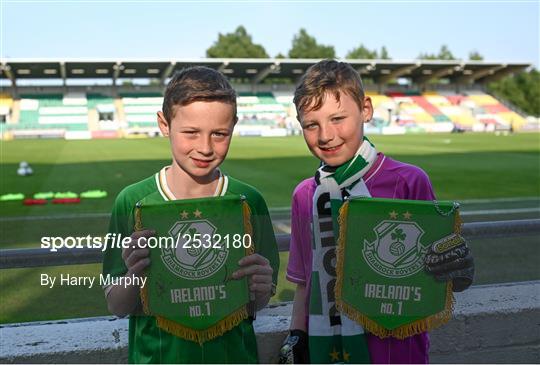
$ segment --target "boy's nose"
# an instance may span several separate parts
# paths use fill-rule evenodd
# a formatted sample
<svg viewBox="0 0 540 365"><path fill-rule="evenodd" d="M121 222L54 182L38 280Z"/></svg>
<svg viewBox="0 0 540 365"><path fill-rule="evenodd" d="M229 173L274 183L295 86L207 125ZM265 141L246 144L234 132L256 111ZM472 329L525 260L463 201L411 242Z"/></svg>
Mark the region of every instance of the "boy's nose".
<svg viewBox="0 0 540 365"><path fill-rule="evenodd" d="M325 144L329 142L334 139L334 132L332 128L328 126L321 126L318 138L319 140L319 144Z"/></svg>
<svg viewBox="0 0 540 365"><path fill-rule="evenodd" d="M199 153L203 154L204 155L211 155L213 151L212 143L211 141L211 137L204 137L202 138L201 139L198 148Z"/></svg>

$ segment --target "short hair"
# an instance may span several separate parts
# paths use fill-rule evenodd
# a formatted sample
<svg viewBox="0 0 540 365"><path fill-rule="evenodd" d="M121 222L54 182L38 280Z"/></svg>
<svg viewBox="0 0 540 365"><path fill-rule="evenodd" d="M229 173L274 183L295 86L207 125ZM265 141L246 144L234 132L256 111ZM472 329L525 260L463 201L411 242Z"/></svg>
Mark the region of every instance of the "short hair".
<svg viewBox="0 0 540 365"><path fill-rule="evenodd" d="M299 117L301 112L316 110L322 107L325 95L328 92L333 93L339 103L340 97L340 93L344 92L353 98L360 108L362 108L365 95L362 81L360 75L350 64L333 60L323 60L311 66L301 78L299 83L296 88L293 101Z"/></svg>
<svg viewBox="0 0 540 365"><path fill-rule="evenodd" d="M203 66L194 66L177 71L170 80L165 90L162 110L165 118L169 124L174 117L174 106L184 106L197 101L220 101L229 104L233 107L234 120L236 123L237 117L237 112L236 93L227 79L223 74L211 68Z"/></svg>

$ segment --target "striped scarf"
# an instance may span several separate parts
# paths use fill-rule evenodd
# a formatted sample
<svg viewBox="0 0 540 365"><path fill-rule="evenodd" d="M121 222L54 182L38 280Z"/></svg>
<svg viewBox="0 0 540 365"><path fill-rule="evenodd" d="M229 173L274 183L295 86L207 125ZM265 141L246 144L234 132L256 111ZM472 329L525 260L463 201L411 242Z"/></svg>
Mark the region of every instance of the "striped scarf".
<svg viewBox="0 0 540 365"><path fill-rule="evenodd" d="M371 196L362 178L376 160L377 152L371 142L365 138L354 157L349 161L338 167L333 167L323 164L318 170L315 177L317 186L313 199L313 266L311 280L311 291L309 309L309 339L310 359L312 363L369 363L370 359L364 330L360 325L339 313L336 308L334 291L336 280L336 240L339 230L337 223L338 212L346 196Z"/></svg>

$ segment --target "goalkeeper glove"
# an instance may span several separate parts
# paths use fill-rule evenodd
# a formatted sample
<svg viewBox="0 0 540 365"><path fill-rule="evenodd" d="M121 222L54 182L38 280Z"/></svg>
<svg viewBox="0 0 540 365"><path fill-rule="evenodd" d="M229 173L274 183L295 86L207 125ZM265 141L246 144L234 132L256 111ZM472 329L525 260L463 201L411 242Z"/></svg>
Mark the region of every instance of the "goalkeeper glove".
<svg viewBox="0 0 540 365"><path fill-rule="evenodd" d="M425 257L425 265L426 271L434 276L437 281L446 281L453 280L453 292L460 292L466 289L472 284L474 276L474 261L466 241L461 235L453 234L433 243Z"/></svg>
<svg viewBox="0 0 540 365"><path fill-rule="evenodd" d="M309 359L308 344L308 337L307 333L301 330L291 330L289 334L282 345L279 356L279 364L305 364L310 363Z"/></svg>

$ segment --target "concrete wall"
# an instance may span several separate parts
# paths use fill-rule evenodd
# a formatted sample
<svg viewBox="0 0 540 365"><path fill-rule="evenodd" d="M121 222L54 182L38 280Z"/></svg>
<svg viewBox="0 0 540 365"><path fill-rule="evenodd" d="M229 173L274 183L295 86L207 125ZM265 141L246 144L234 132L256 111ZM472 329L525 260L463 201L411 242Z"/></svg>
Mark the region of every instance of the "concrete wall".
<svg viewBox="0 0 540 365"><path fill-rule="evenodd" d="M540 363L540 281L529 282L476 286L465 292L456 294L455 316L448 324L431 332L431 363ZM74 320L6 325L0 327L0 363L125 363L127 359L127 344L128 340L127 319L119 319L112 316ZM287 332L290 319L291 303L284 304L267 308L259 312L255 324L261 362L275 363L280 345Z"/></svg>

